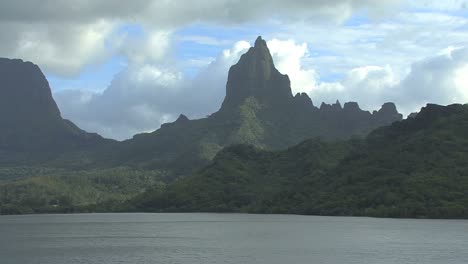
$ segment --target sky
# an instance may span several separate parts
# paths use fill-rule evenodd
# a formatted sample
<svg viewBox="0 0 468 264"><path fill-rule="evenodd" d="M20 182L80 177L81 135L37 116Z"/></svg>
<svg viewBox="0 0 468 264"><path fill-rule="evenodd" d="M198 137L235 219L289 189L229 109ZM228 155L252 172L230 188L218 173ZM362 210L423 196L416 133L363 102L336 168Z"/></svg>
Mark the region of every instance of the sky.
<svg viewBox="0 0 468 264"><path fill-rule="evenodd" d="M378 109L385 102L395 102L399 111L406 115L419 109L427 103L447 104L468 102L468 0L410 0L308 0L270 1L250 0L141 0L125 1L103 0L6 0L0 2L0 57L19 58L37 63L48 79L54 96L64 117L71 120L85 130L120 140L130 138L135 134L152 131L184 114L190 118L201 118L218 110L224 97L228 70L260 35L266 40L277 67L281 72L289 75L293 92L307 92L316 106L322 103L356 101L365 110Z"/></svg>

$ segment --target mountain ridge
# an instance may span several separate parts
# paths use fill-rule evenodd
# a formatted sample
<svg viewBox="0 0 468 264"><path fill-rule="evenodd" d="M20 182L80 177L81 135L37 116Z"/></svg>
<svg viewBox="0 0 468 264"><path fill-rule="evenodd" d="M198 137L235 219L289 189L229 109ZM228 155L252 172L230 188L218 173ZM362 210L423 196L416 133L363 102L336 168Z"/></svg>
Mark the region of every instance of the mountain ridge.
<svg viewBox="0 0 468 264"><path fill-rule="evenodd" d="M32 76L37 76L35 82L26 83L22 86L38 87L42 89L45 104L43 116L51 116L56 127L54 130L66 135L71 134L78 138L70 149L74 151L78 145L83 145L88 166L118 166L122 164L133 167L167 170L169 174L181 175L189 173L194 169L209 162L219 150L228 145L240 143L250 144L267 149L277 149L286 148L311 137L321 136L329 140L365 135L375 128L403 119L394 106L371 113L360 109L357 103L345 103L344 108L337 104L330 106L323 103L320 108L314 106L309 96L304 93L292 95L289 78L277 70L265 40L258 36L253 47L240 57L239 61L230 68L226 86L226 96L219 110L206 118L191 120L182 114L172 123L163 124L160 128L150 133L135 134L131 139L120 142L106 140L96 134L86 133L69 121L63 119L52 97L48 83L37 65L20 61L19 65L35 68ZM32 145L46 134L30 132L18 137L19 142L26 138L24 146ZM67 142L59 142L57 147L64 153L65 159L73 163L76 154L67 152ZM39 130L53 126L39 118L32 118ZM21 84L18 74L13 74L17 83ZM92 145L92 139L100 144L97 148ZM41 113L41 109L36 108L34 114ZM6 86L1 88L0 92L5 93ZM13 109L19 104L15 103L9 107ZM58 138L62 137L66 141L67 136L53 136ZM55 144L53 140L49 140L49 144ZM15 130L28 131L24 128ZM52 163L60 165L60 161ZM17 99L9 101L21 101Z"/></svg>
<svg viewBox="0 0 468 264"><path fill-rule="evenodd" d="M22 105L22 94L9 100L11 116L0 111L0 118L12 120L12 125L0 127L0 142L16 142L15 151L0 144L0 164L5 165L0 167L0 213L73 212L133 210L158 211L227 211L337 215L359 215L393 217L468 217L466 196L468 168L466 155L468 126L466 105L437 106L429 104L418 113L403 121L394 103L386 103L376 112L363 111L356 102L314 105L310 97L303 92L292 96L289 78L276 70L264 40L258 37L255 45L231 68L226 87L226 98L219 110L206 118L191 120L182 114L174 122L165 124L155 131L136 135L131 139L121 142L103 139L80 129L71 122L62 118L51 95L47 81L38 67L31 63L23 65L34 73L27 78L0 70L0 94L4 95L17 84L22 84L18 89L38 89L43 91L43 99L28 98L33 101L23 118L14 119L15 108ZM15 131L15 141L5 137L7 131ZM43 152L41 148L55 146L51 154ZM7 78L13 78L9 87L1 84ZM21 65L25 62L13 61Z"/></svg>
<svg viewBox="0 0 468 264"><path fill-rule="evenodd" d="M364 139L327 142L317 139L310 139L288 149L279 151L266 151L247 145L234 145L221 150L211 163L190 177L179 180L163 188L156 188L148 191L130 201L122 210L161 212L228 212L294 214L420 218L468 218L468 156L466 152L468 145L468 105L457 104L446 106L430 104L421 110L417 117L397 122L373 131Z"/></svg>
<svg viewBox="0 0 468 264"><path fill-rule="evenodd" d="M73 210L65 208L103 203L102 198L113 199L108 203L121 202L122 197L129 198L149 188L151 184L162 185L187 177L210 163L223 148L237 144L249 144L265 151L274 151L289 148L307 139L320 137L327 141L344 140L353 137L363 137L376 128L403 119L392 103L384 104L380 110L372 112L360 110L358 103L349 102L342 105L338 102L333 105L322 104L320 108L316 107L306 93L292 95L288 76L280 73L275 67L265 41L259 37L254 45L231 67L226 85L226 97L219 110L205 118L191 120L182 114L174 122L164 124L158 129L150 133L135 134L133 138L120 142L103 138L98 135L85 132L69 121L62 118L51 94L49 84L37 65L16 61L20 67L14 74L9 74L7 66L0 76L0 97L9 101L10 116L3 111L4 120L10 118L14 124L0 123L0 189L7 190L0 194L0 200L8 203L8 212L40 212L49 211L52 205L57 205L54 210ZM27 104L21 100L22 96L12 97L2 97L12 90L25 88L25 92L34 89L41 91L43 99ZM22 105L29 111L24 114L25 118L14 119L15 109ZM79 189L75 190L72 184L78 184ZM20 210L10 210L18 205ZM28 96L33 92L26 92L23 96ZM62 190L69 190L70 195ZM1 82L9 78L9 82Z"/></svg>
<svg viewBox="0 0 468 264"><path fill-rule="evenodd" d="M323 103L320 108L315 107L307 94L299 93L293 96L291 90L289 77L279 72L275 66L265 40L258 36L253 47L240 57L239 61L230 68L226 88L226 96L219 110L205 118L194 120L183 118L172 123L162 125L160 129L153 132L136 135L131 139L124 142L123 152L134 153L131 159L119 158L120 162L127 164L139 163L137 156L141 153L148 153L148 155L166 157L171 156L178 160L185 161L189 155L192 163L207 164L219 150L228 145L240 143L250 144L267 149L279 149L291 146L311 137L321 136L329 140L365 135L378 126L388 125L402 119L402 115L398 113L393 103L385 103L382 109L372 112L364 111L360 109L357 103L348 102L343 109L340 104L331 106ZM155 160L145 164L154 169L162 164ZM169 155L172 147L180 149ZM173 141L173 145L166 143Z"/></svg>

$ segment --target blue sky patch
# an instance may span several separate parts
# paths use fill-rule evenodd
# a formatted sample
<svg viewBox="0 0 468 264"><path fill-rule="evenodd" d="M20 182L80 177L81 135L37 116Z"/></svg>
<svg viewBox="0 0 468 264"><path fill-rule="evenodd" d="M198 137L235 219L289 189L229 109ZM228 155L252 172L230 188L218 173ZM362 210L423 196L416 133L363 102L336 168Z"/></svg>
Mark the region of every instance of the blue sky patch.
<svg viewBox="0 0 468 264"><path fill-rule="evenodd" d="M101 65L88 66L80 75L74 78L67 79L63 78L57 76L46 72L47 77L51 88L54 92L66 89L79 89L95 91L101 91L108 87L111 81L117 73L118 73L125 67L127 63L125 58L117 56L114 56L111 60Z"/></svg>

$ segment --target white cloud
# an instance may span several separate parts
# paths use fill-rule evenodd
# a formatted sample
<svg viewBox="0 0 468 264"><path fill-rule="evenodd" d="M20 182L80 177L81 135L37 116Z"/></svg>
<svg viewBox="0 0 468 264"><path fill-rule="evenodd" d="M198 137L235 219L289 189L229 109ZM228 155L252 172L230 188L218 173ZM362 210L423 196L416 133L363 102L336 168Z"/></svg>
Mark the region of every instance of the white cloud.
<svg viewBox="0 0 468 264"><path fill-rule="evenodd" d="M459 14L467 8L467 0L431 1L409 1L402 4L407 10L391 9L401 1L341 0L319 0L263 1L213 0L177 1L155 0L133 0L117 4L112 0L86 1L46 0L42 1L18 0L14 1L0 1L0 56L22 58L39 64L46 72L65 77L76 76L89 65L102 63L113 56L120 55L128 60L127 68L116 77L103 93L67 90L55 94L65 116L71 119L87 130L99 132L106 136L125 138L138 132L151 130L183 113L193 117L200 117L216 111L223 100L228 69L249 46L248 42L237 42L232 48L221 52L216 58L196 57L183 62L175 60L173 45L173 31L192 24L217 25L217 31L247 25L250 29L274 27L274 32L268 36L268 44L278 68L290 76L293 92L306 91L315 103L341 101L358 101L364 109L374 109L386 101L395 101L405 113L415 110L426 102L446 104L456 101L467 102L467 75L468 17ZM188 41L210 46L227 45L226 41L195 34L178 37L178 41ZM340 24L355 14L371 16L372 22L349 21L349 25ZM129 23L140 26L142 33L134 35L119 29ZM201 68L194 77L185 76L184 69L188 65Z"/></svg>
<svg viewBox="0 0 468 264"><path fill-rule="evenodd" d="M366 10L370 13L383 13L390 6L399 4L399 0L383 0L379 1L367 0L291 0L286 2L281 0L271 0L266 3L262 0L250 0L249 2L236 0L194 0L190 1L180 0L138 0L121 2L117 4L112 0L76 0L71 3L66 0L45 0L40 2L33 0L17 0L13 2L4 1L0 2L0 20L9 21L24 21L28 22L61 21L91 21L97 18L144 20L149 23L163 27L171 27L185 25L197 22L234 23L250 22L272 17L284 16L293 19L312 19L316 18L338 20L346 19L356 10Z"/></svg>
<svg viewBox="0 0 468 264"><path fill-rule="evenodd" d="M239 41L230 49L225 50L213 61L203 69L193 78L183 75L181 71L175 69L169 70L163 65L145 63L141 64L136 63L130 65L123 71L116 76L108 88L103 93L92 93L88 91L74 90L66 90L55 93L55 97L64 117L72 120L85 130L97 132L104 136L120 139L126 139L137 133L151 131L158 128L161 124L175 120L179 114L183 113L192 118L198 118L214 112L219 108L224 97L228 70L250 46L249 42Z"/></svg>
<svg viewBox="0 0 468 264"><path fill-rule="evenodd" d="M412 62L423 59L437 53L450 46L456 47L467 46L468 32L468 17L464 17L450 14L433 12L416 12L402 11L388 19L379 21L358 23L345 26L339 25L313 25L305 23L284 23L278 26L277 34L273 34L268 37L277 37L293 39L300 43L305 42L311 50L310 54L303 59L304 65L315 69L320 76L342 75L354 68L370 65L390 65L396 75L405 75L409 71Z"/></svg>
<svg viewBox="0 0 468 264"><path fill-rule="evenodd" d="M315 90L309 93L313 100L321 100L330 102L336 99L342 101L357 101L365 109L375 109L385 102L395 102L402 113L407 114L418 110L427 103L435 103L445 105L455 103L468 103L468 81L466 77L468 72L468 49L462 48L460 49L452 49L449 53L437 55L414 62L411 66L409 73L404 76L397 75L391 66L369 66L354 68L338 83L320 83Z"/></svg>
<svg viewBox="0 0 468 264"><path fill-rule="evenodd" d="M217 58L204 68L194 78L185 76L181 71L169 70L155 64L137 64L129 66L113 80L111 85L101 94L91 94L78 91L64 91L54 94L65 116L75 121L86 130L99 132L105 136L121 139L127 138L136 133L155 130L164 122L173 121L181 112L192 118L199 118L216 111L224 98L228 70L250 46L249 42L239 41L229 49L222 51ZM294 41L273 39L267 42L273 55L276 64L281 72L289 75L295 92L306 91L317 106L323 101L330 103L338 99L342 102L357 101L363 109L371 110L378 109L384 102L393 101L404 114L408 114L429 102L443 104L468 101L468 83L466 78L468 71L468 50L464 48L450 48L437 55L413 62L409 71L404 75L398 75L390 65L377 65L357 67L348 71L342 79L335 82L321 81L320 77L313 68L304 65L304 59L309 53L306 43L298 44Z"/></svg>
<svg viewBox="0 0 468 264"><path fill-rule="evenodd" d="M296 44L294 40L280 41L282 40L274 39L267 43L278 70L283 73L288 74L291 81L291 87L293 94L300 92L304 92L311 93L315 88L317 84L316 82L317 74L314 69L303 69L301 61L307 54L308 50L306 43Z"/></svg>
<svg viewBox="0 0 468 264"><path fill-rule="evenodd" d="M291 86L293 93L302 92L307 92L317 106L322 102L332 103L338 99L342 102L351 101L358 101L363 108L368 109L375 109L381 106L383 102L389 99L391 87L395 86L399 81L398 77L389 65L381 66L366 66L353 68L348 71L342 80L335 82L330 82L322 81L316 70L312 67L304 65L304 59L309 56L308 47L306 43L298 44L292 40L283 41L277 39L273 39L267 43L274 59L276 67L283 73L288 74L291 81Z"/></svg>
<svg viewBox="0 0 468 264"><path fill-rule="evenodd" d="M168 53L167 40L171 31L195 23L202 23L216 25L234 25L269 21L271 17L285 19L289 21L308 21L340 23L347 19L357 10L366 10L374 15L399 1L393 0L376 1L364 0L334 0L330 1L318 0L313 1L295 0L286 1L272 0L267 4L260 0L241 1L223 0L196 0L192 1L140 0L116 2L112 0L75 0L71 3L65 0L18 0L14 1L0 1L0 28L2 32L2 38L0 42L0 57L16 57L32 61L39 64L48 72L65 77L76 76L88 65L101 63L110 56L117 54L127 56L130 61L141 63L148 60L159 60ZM148 36L141 39L126 36L124 32L118 30L119 26L130 23L140 25ZM212 39L205 37L191 38L196 41L211 44L220 44Z"/></svg>
<svg viewBox="0 0 468 264"><path fill-rule="evenodd" d="M143 36L138 37L126 35L120 37L118 41L114 46L117 49L119 54L124 55L128 59L130 64L139 64L159 62L163 60L167 60L169 54L171 42L171 31L151 31L147 30Z"/></svg>
<svg viewBox="0 0 468 264"><path fill-rule="evenodd" d="M33 26L22 24L0 24L0 29L6 35L0 44L0 56L29 60L39 65L45 72L68 78L78 76L85 67L104 63L112 57L116 55L124 56L131 63L157 62L168 58L171 31L154 31L148 30L140 37L129 36L126 32L119 33L120 23L113 22L106 20L100 20L93 23L87 24L37 24Z"/></svg>
<svg viewBox="0 0 468 264"><path fill-rule="evenodd" d="M456 70L455 71L455 76L454 81L457 91L461 98L460 101L463 102L468 102L468 62L467 60L465 65L460 67Z"/></svg>
<svg viewBox="0 0 468 264"><path fill-rule="evenodd" d="M446 0L442 1L438 0L421 0L417 1L409 1L408 4L410 7L417 8L435 9L437 10L450 11L467 10L468 8L468 0Z"/></svg>
<svg viewBox="0 0 468 264"><path fill-rule="evenodd" d="M413 111L417 109L421 106L427 103L449 104L454 103L464 103L468 102L467 90L468 88L468 83L464 81L467 79L462 77L466 70L468 63L468 48L453 49L449 54L438 55L413 63L410 73L396 86L397 92L392 99L398 100L404 110Z"/></svg>
<svg viewBox="0 0 468 264"><path fill-rule="evenodd" d="M274 39L268 43L277 67L283 73L288 74L291 80L292 89L294 93L301 92L306 92L318 106L321 102L334 103L338 98L341 102L352 101L358 101L363 108L368 109L375 109L388 99L392 87L399 83L398 77L389 65L381 66L366 66L353 68L347 72L342 80L335 82L331 82L321 81L320 76L315 69L304 65L304 60L309 54L306 43L298 44L291 40L285 41Z"/></svg>
<svg viewBox="0 0 468 264"><path fill-rule="evenodd" d="M441 104L462 103L468 102L468 49L450 46L443 49L435 55L411 61L407 71L396 70L390 65L372 65L350 68L342 78L334 82L323 81L313 66L304 63L310 54L306 43L298 44L292 40L283 41L276 39L267 41L278 69L290 76L293 92L307 92L317 106L322 102L331 103L338 99L342 102L351 101L357 101L363 109L373 110L379 108L383 103L391 101L396 103L400 111L406 114L417 110L428 102Z"/></svg>
<svg viewBox="0 0 468 264"><path fill-rule="evenodd" d="M227 40L223 40L212 37L200 35L186 35L178 37L178 41L191 42L193 42L202 45L206 45L217 46L226 45L230 43L231 42Z"/></svg>
<svg viewBox="0 0 468 264"><path fill-rule="evenodd" d="M2 33L2 37L0 47L0 55L7 57L15 57L30 60L40 65L47 71L53 72L65 76L70 76L75 75L87 65L103 62L111 56L107 49L105 41L114 29L114 25L105 21L97 21L94 23L69 26L65 26L61 24L37 24L33 26L21 24L0 24L0 29Z"/></svg>
<svg viewBox="0 0 468 264"><path fill-rule="evenodd" d="M382 99L377 97L388 92L389 88L399 83L397 77L390 66L386 65L387 66L366 66L355 68L349 71L345 79L340 82L346 87L349 94L347 100L357 100L352 98L354 93L363 93L365 97L372 98L371 100ZM365 99L358 101L363 101L365 104L367 100L362 96L358 99Z"/></svg>

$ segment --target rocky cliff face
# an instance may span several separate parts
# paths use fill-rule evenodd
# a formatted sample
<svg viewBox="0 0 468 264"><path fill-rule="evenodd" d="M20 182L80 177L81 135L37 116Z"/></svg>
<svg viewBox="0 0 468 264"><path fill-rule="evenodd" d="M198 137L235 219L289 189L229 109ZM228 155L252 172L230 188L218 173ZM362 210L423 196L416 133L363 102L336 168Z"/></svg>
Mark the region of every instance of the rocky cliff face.
<svg viewBox="0 0 468 264"><path fill-rule="evenodd" d="M39 151L46 152L65 151L91 145L97 144L104 140L96 134L91 134L81 130L70 121L62 119L60 112L52 96L50 87L44 75L38 66L30 62L25 62L18 59L10 59L0 58L0 154L6 151L23 151L30 152Z"/></svg>
<svg viewBox="0 0 468 264"><path fill-rule="evenodd" d="M289 77L280 73L274 66L273 60L265 41L261 37L257 37L254 47L249 48L248 52L242 55L238 63L230 68L228 78L226 89L226 96L222 105L222 110L225 108L232 108L241 105L246 98L251 97L255 97L260 103L275 104L281 104L292 99Z"/></svg>
<svg viewBox="0 0 468 264"><path fill-rule="evenodd" d="M323 125L335 121L338 123L349 123L353 121L357 121L361 124L367 122L369 127L384 125L403 119L397 111L394 103L385 103L380 110L371 113L360 109L358 103L354 102L348 102L343 105L337 100L335 104L330 104L322 103L319 108L315 107L308 95L304 93L300 93L293 97L291 90L289 77L281 73L276 69L271 55L265 41L260 36L255 40L255 45L249 49L247 53L243 54L237 64L233 65L230 69L226 89L226 96L222 105L220 112L234 111L243 105L247 98L252 98L265 110L267 109L277 117L285 114L289 115L294 114L305 114L312 115L307 122L316 122L320 123L314 115L320 116L320 119L329 119Z"/></svg>
<svg viewBox="0 0 468 264"><path fill-rule="evenodd" d="M59 110L55 102L52 97L48 82L38 66L30 62L26 62L16 59L12 60L3 58L0 58L0 120L10 122L18 122L33 121L37 119L45 119L50 120L57 119L61 119Z"/></svg>
<svg viewBox="0 0 468 264"><path fill-rule="evenodd" d="M373 116L376 121L385 124L391 123L395 121L398 121L403 119L403 115L399 113L398 112L396 107L394 103L389 102L384 104L383 104L380 110L376 111L373 112Z"/></svg>

